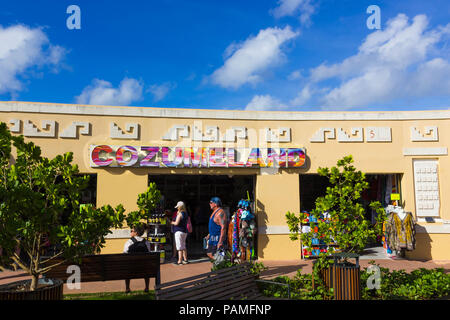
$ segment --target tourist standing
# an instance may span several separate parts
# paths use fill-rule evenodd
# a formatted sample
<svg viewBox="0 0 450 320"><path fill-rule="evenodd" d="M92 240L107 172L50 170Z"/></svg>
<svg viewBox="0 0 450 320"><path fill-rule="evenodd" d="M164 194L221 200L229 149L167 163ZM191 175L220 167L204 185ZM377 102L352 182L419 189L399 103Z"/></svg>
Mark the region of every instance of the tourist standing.
<svg viewBox="0 0 450 320"><path fill-rule="evenodd" d="M186 239L188 234L187 227L188 215L185 204L180 200L175 207L178 211L175 220L170 223L173 225L174 235L176 248L178 252L178 260L173 264L179 265L184 264L188 264L186 243Z"/></svg>
<svg viewBox="0 0 450 320"><path fill-rule="evenodd" d="M225 211L222 208L222 204L220 198L214 196L210 201L210 207L213 212L212 213L209 220L209 233L205 238L208 239L208 243L207 254L209 258L213 260L215 252L220 249L225 249L225 245L227 237L226 233L227 219Z"/></svg>

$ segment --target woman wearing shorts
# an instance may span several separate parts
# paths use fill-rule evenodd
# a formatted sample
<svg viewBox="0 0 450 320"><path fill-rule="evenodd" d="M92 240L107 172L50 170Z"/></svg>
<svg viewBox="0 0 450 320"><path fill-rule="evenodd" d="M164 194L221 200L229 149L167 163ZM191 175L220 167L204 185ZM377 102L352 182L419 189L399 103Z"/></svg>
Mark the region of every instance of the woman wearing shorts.
<svg viewBox="0 0 450 320"><path fill-rule="evenodd" d="M173 264L179 265L184 264L188 264L187 255L186 242L187 234L187 224L188 216L187 211L185 205L182 201L179 201L175 207L178 211L175 220L170 223L174 226L174 234L176 249L178 252L178 261Z"/></svg>

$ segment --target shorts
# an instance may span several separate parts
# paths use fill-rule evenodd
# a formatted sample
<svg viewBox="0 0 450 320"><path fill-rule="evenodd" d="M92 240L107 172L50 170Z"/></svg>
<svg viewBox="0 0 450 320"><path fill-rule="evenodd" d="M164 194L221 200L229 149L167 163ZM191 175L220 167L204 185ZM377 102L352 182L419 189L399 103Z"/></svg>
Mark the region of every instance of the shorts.
<svg viewBox="0 0 450 320"><path fill-rule="evenodd" d="M185 250L186 248L186 243L187 233L181 232L182 231L178 231L174 233L175 238L175 242L176 248L178 251Z"/></svg>
<svg viewBox="0 0 450 320"><path fill-rule="evenodd" d="M216 251L217 253L217 245L214 245L208 244L208 248L206 250L207 253L213 253L213 255ZM226 250L227 250L227 246L222 244L221 249Z"/></svg>
<svg viewBox="0 0 450 320"><path fill-rule="evenodd" d="M206 250L207 253L213 253L213 254L217 251L217 247L218 246L214 245L209 244L207 249Z"/></svg>

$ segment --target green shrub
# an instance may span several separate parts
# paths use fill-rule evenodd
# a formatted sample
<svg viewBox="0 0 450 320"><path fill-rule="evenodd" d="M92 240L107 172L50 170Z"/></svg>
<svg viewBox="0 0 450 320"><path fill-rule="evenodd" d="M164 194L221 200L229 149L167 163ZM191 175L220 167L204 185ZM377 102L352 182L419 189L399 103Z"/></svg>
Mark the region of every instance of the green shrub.
<svg viewBox="0 0 450 320"><path fill-rule="evenodd" d="M300 268L292 279L286 276L280 276L270 280L276 282L289 284L290 286L291 299L300 300L321 300L325 298L323 297L329 298L332 293L332 289L330 291L321 286L313 290L312 283L312 274L302 274ZM272 284L268 284L264 283L262 286L262 293L267 296L272 297L287 297L287 292L286 288L278 285Z"/></svg>
<svg viewBox="0 0 450 320"><path fill-rule="evenodd" d="M450 274L446 274L443 268L427 269L421 268L408 273L404 270L395 270L391 271L386 268L379 267L381 279L380 289L369 289L366 284L372 273L368 272L367 268L361 271L361 283L362 289L361 295L363 300L427 300L445 297L450 295ZM282 276L272 279L272 281L290 284L291 299L312 300L320 300L326 298L332 298L332 289L328 291L319 286L315 291L312 287L312 274L302 274L300 268L293 278ZM273 284L264 284L262 290L264 295L272 297L286 297L285 293L286 289L280 286Z"/></svg>
<svg viewBox="0 0 450 320"><path fill-rule="evenodd" d="M225 254L225 259L221 262L217 264L213 264L210 271L214 271L226 268L232 267L238 264L233 262L232 263L231 254L228 250ZM254 275L259 275L262 271L267 269L268 268L263 265L263 263L255 261L249 261L251 265L250 269L251 273L256 274Z"/></svg>
<svg viewBox="0 0 450 320"><path fill-rule="evenodd" d="M404 270L399 270L389 271L389 269L380 267L380 274L381 278L380 289L369 289L366 285L367 280L372 273L367 272L367 268L361 272L362 298L368 300L372 299L395 300L401 299L414 300L425 300L434 299L450 295L450 274L446 274L443 268L427 269L421 268L408 273Z"/></svg>
<svg viewBox="0 0 450 320"><path fill-rule="evenodd" d="M262 262L252 261L251 262L251 272L256 275L258 275L263 271L267 269Z"/></svg>

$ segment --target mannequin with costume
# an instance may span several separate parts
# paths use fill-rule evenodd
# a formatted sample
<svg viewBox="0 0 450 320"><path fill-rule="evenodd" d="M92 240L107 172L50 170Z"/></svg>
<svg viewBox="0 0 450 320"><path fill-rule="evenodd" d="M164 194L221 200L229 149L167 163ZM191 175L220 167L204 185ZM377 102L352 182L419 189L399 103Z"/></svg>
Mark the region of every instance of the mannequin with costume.
<svg viewBox="0 0 450 320"><path fill-rule="evenodd" d="M390 206L388 215L387 219L385 223L385 238L387 246L391 249L401 253L402 257L404 255L404 251L411 251L415 249L415 223L411 212L406 212L400 207L396 207Z"/></svg>

